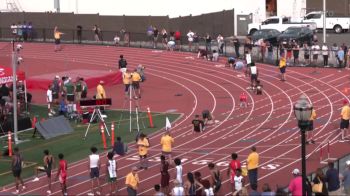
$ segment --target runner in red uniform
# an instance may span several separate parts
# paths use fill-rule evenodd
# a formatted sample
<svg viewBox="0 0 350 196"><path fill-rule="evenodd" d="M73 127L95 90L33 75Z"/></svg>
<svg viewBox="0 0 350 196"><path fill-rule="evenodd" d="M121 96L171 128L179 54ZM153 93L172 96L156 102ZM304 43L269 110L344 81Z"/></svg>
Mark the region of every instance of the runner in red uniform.
<svg viewBox="0 0 350 196"><path fill-rule="evenodd" d="M236 153L232 153L231 156L232 159L228 167L227 174L230 178L231 186L233 193L234 191L235 183L234 178L236 174L237 169L240 169L241 168L241 164L239 160L237 160L238 156Z"/></svg>
<svg viewBox="0 0 350 196"><path fill-rule="evenodd" d="M66 160L62 159L64 158L64 156L61 152L58 156L59 158L59 166L57 174L56 179L59 179L61 186L63 195L65 196L68 195L67 192L66 180L67 178L67 164Z"/></svg>
<svg viewBox="0 0 350 196"><path fill-rule="evenodd" d="M239 100L240 98L240 108L242 112L243 108L247 108L247 104L248 106L247 101L247 96L245 92L242 92L240 95Z"/></svg>

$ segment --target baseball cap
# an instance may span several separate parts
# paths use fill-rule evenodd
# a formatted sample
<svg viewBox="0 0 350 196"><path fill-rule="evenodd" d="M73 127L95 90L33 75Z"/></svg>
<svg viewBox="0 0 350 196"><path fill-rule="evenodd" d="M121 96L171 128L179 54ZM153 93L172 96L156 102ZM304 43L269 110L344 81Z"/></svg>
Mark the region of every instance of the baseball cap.
<svg viewBox="0 0 350 196"><path fill-rule="evenodd" d="M296 175L300 173L299 168L298 170L297 168L293 170L292 173L292 174Z"/></svg>
<svg viewBox="0 0 350 196"><path fill-rule="evenodd" d="M57 79L61 78L57 75L54 77Z"/></svg>
<svg viewBox="0 0 350 196"><path fill-rule="evenodd" d="M101 79L99 83L101 84L104 84L104 81L102 80Z"/></svg>
<svg viewBox="0 0 350 196"><path fill-rule="evenodd" d="M137 171L138 169L135 165L133 168L132 166L132 171Z"/></svg>

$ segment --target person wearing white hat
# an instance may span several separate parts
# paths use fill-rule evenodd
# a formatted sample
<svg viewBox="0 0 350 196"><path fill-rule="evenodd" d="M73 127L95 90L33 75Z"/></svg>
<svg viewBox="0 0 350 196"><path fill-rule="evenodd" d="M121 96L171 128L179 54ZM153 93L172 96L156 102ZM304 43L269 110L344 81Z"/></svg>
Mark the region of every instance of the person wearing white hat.
<svg viewBox="0 0 350 196"><path fill-rule="evenodd" d="M346 164L346 167L342 174L340 175L340 179L342 180L344 188L344 191L346 195L350 195L350 160L347 160L345 164Z"/></svg>
<svg viewBox="0 0 350 196"><path fill-rule="evenodd" d="M301 177L299 169L294 169L292 172L292 173L294 177L290 182L289 186L288 187L289 192L291 192L292 196L298 196L302 195L302 177Z"/></svg>

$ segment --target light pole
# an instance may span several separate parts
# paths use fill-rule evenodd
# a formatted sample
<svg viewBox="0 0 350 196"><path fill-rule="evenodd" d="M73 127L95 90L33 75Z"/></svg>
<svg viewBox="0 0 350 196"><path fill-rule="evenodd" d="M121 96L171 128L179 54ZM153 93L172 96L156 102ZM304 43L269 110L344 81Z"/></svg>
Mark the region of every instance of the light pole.
<svg viewBox="0 0 350 196"><path fill-rule="evenodd" d="M18 129L17 112L17 93L16 82L17 78L16 74L17 62L17 50L15 47L15 41L13 41L12 59L12 70L13 76L12 74L13 84L13 95L12 93L13 101L13 119L14 127L13 125L14 139L14 143L17 144L18 142L18 137L17 133Z"/></svg>
<svg viewBox="0 0 350 196"><path fill-rule="evenodd" d="M326 0L323 0L323 43L326 43L326 14L327 16L326 11Z"/></svg>
<svg viewBox="0 0 350 196"><path fill-rule="evenodd" d="M306 195L306 144L306 138L305 134L307 130L308 132L309 121L313 108L313 107L309 102L306 96L305 95L301 95L299 99L295 104L293 110L294 108L294 113L296 118L298 121L298 127L300 128L301 134L301 149L302 169L302 195Z"/></svg>

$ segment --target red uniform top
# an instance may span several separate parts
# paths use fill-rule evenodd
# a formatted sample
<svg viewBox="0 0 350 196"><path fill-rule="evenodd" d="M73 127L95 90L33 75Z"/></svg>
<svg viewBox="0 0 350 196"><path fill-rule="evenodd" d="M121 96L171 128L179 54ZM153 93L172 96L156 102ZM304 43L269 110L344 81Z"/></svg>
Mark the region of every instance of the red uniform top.
<svg viewBox="0 0 350 196"><path fill-rule="evenodd" d="M230 165L231 171L232 169L231 174L231 183L234 183L234 176L236 175L235 173L237 169L241 168L241 164L240 161L236 160L231 160Z"/></svg>
<svg viewBox="0 0 350 196"><path fill-rule="evenodd" d="M66 160L60 160L59 163L60 176L63 178L66 178L67 174L67 164Z"/></svg>
<svg viewBox="0 0 350 196"><path fill-rule="evenodd" d="M240 96L240 101L242 102L246 102L247 100L247 95L244 93L243 92Z"/></svg>

